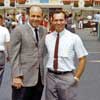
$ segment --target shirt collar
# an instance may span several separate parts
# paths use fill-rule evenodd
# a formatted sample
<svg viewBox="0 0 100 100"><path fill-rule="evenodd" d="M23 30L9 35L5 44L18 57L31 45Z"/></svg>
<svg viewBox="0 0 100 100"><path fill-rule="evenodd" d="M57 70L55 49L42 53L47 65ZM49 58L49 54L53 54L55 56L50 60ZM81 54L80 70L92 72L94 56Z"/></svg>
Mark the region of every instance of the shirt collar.
<svg viewBox="0 0 100 100"><path fill-rule="evenodd" d="M32 26L29 22L28 20L28 24L31 29L34 30L36 28L33 27ZM38 31L39 29L39 27L37 27Z"/></svg>
<svg viewBox="0 0 100 100"><path fill-rule="evenodd" d="M54 31L54 35L56 36L59 32L59 36L61 36L65 34L65 28L64 30L60 32Z"/></svg>

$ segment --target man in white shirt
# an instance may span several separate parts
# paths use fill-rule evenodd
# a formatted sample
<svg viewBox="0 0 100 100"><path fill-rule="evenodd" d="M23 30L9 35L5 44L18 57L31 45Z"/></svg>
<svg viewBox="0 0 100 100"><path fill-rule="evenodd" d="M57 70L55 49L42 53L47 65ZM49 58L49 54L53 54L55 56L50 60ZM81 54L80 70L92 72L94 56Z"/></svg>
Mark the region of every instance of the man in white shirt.
<svg viewBox="0 0 100 100"><path fill-rule="evenodd" d="M3 27L3 17L0 15L0 86L2 81L3 73L4 73L4 66L5 66L5 52L7 54L8 50L10 46L10 35L9 32L7 28ZM6 55L7 56L7 55ZM8 58L8 57L7 58Z"/></svg>
<svg viewBox="0 0 100 100"><path fill-rule="evenodd" d="M74 34L67 30L65 28L66 20L65 22L66 14L61 10L57 10L53 13L52 18L53 18L52 22L55 27L55 31L54 31L46 36L45 42L48 54L48 60L46 66L47 70L46 81L46 95L45 99L48 100L75 100L76 95L74 92L75 89L77 84L78 83L83 72L85 68L86 62L86 57L88 54L82 42L82 41L78 35ZM76 55L79 61L79 62L76 68L74 64L74 59L75 55ZM58 51L58 55L57 53Z"/></svg>

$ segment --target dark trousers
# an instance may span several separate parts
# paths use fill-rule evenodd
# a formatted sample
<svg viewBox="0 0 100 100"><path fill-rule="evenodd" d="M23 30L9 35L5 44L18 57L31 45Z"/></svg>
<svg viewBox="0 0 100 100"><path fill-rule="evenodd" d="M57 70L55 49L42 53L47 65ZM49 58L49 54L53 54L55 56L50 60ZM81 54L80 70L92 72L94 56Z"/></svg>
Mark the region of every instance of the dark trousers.
<svg viewBox="0 0 100 100"><path fill-rule="evenodd" d="M42 93L43 89L43 84L42 86L41 80L40 73L39 75L39 79L37 85L32 87L23 87L19 89L17 89L14 87L12 87L12 100L41 100Z"/></svg>

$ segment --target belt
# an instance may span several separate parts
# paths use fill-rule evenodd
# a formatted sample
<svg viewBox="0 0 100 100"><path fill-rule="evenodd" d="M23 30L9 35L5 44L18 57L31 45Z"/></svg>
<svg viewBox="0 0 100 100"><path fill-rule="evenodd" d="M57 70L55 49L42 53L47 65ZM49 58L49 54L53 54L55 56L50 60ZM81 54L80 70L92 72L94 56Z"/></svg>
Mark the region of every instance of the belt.
<svg viewBox="0 0 100 100"><path fill-rule="evenodd" d="M4 53L4 51L0 51L0 53Z"/></svg>
<svg viewBox="0 0 100 100"><path fill-rule="evenodd" d="M62 75L70 73L73 73L73 71L63 71L65 72L59 71L53 71L50 69L48 69L48 72L58 75Z"/></svg>

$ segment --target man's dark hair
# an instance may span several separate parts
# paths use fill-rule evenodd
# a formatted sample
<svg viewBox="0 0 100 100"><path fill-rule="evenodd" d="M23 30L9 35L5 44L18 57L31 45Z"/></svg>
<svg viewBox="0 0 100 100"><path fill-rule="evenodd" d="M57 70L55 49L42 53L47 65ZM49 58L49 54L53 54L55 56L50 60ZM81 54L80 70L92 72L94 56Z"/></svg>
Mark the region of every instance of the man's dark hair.
<svg viewBox="0 0 100 100"><path fill-rule="evenodd" d="M67 17L66 13L63 9L56 9L52 14L52 19L54 15L54 14L61 13L65 14L64 15L64 19L65 18Z"/></svg>

